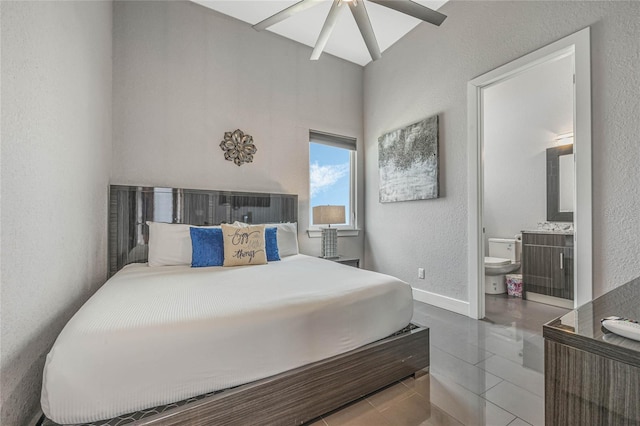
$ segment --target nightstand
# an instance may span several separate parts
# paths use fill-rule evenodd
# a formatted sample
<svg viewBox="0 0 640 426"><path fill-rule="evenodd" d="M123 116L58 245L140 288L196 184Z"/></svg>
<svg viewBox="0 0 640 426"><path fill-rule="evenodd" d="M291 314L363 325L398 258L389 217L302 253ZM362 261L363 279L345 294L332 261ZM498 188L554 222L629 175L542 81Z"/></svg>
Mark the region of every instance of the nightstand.
<svg viewBox="0 0 640 426"><path fill-rule="evenodd" d="M331 259L327 259L329 260L346 265L358 268L360 267L360 260L359 258L355 258L347 257L339 256L341 257Z"/></svg>

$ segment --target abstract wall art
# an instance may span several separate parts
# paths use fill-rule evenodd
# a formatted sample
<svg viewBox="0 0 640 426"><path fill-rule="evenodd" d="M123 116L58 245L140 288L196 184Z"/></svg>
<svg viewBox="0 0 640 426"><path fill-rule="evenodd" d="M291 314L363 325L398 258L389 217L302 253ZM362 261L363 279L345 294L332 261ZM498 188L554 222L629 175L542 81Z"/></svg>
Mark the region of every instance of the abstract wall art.
<svg viewBox="0 0 640 426"><path fill-rule="evenodd" d="M438 116L436 115L405 127L384 134L378 138L379 158L379 177L380 181L379 194L379 202L385 203L416 200L433 199L439 197L439 168L438 145Z"/></svg>

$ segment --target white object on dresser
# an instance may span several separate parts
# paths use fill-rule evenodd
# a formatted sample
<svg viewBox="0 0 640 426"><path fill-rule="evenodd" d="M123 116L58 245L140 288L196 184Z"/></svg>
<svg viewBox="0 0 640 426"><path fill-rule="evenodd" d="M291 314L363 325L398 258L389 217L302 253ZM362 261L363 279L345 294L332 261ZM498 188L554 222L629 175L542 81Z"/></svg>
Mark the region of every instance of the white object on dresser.
<svg viewBox="0 0 640 426"><path fill-rule="evenodd" d="M619 317L614 316L603 319L601 323L606 329L616 334L633 340L640 341L640 324L636 321L626 319Z"/></svg>

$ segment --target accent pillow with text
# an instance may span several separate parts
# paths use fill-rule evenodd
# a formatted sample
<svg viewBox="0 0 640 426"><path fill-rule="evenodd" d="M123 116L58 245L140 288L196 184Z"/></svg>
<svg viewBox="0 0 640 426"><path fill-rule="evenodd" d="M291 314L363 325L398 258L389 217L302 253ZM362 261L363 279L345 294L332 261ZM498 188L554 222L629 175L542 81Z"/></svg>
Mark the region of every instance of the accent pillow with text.
<svg viewBox="0 0 640 426"><path fill-rule="evenodd" d="M221 226L223 234L224 248L224 267L231 266L254 265L266 264L267 260L265 246L265 225L260 225L241 227L223 224Z"/></svg>

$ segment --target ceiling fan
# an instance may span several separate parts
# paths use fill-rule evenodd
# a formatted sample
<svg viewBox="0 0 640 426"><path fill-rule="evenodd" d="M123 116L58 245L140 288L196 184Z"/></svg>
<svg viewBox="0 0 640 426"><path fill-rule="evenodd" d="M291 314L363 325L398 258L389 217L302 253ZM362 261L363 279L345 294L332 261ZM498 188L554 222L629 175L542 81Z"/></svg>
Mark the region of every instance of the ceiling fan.
<svg viewBox="0 0 640 426"><path fill-rule="evenodd" d="M315 60L319 59L335 25L341 8L347 3L362 35L371 57L374 61L381 57L381 53L366 9L364 0L334 0L317 40L310 59ZM438 26L446 19L446 15L416 3L410 0L367 0L432 24ZM260 32L288 18L297 13L319 4L325 0L302 0L254 25L252 27Z"/></svg>

